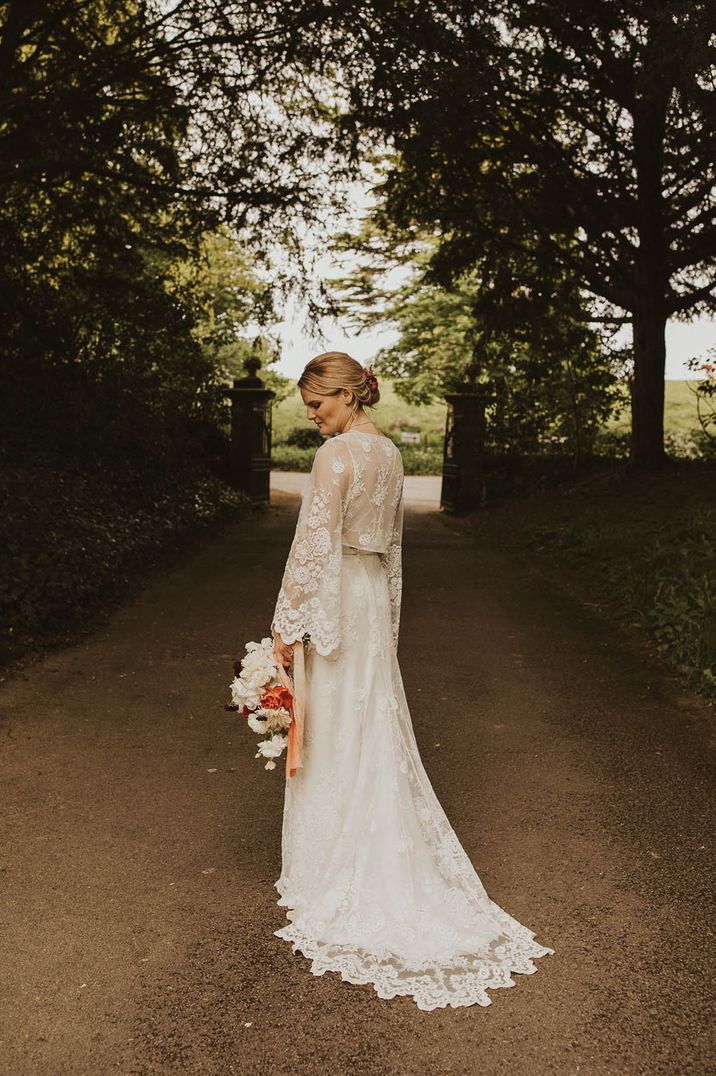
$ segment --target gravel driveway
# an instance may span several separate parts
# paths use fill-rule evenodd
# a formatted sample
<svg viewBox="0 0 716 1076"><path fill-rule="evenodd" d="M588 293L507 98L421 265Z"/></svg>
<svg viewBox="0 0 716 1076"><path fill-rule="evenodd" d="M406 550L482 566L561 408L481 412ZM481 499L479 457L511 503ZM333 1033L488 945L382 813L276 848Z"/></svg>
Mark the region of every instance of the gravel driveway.
<svg viewBox="0 0 716 1076"><path fill-rule="evenodd" d="M298 508L297 494L274 484L272 506L224 529L85 641L14 673L0 688L4 836L0 1070L10 1076L149 1074L498 1074L699 1074L713 1071L714 1044L709 1038L714 871L713 711L685 691L630 638L525 561L482 540L469 522L440 514L427 484L407 506L404 545L404 593L399 656L417 737L433 785L491 897L556 950L511 989L492 991L492 1005L422 1013L408 997L382 1001L370 987L310 975L309 962L271 932L286 921L272 885L279 873L283 770L266 772L253 757L253 735L225 710L232 663L247 641L267 634Z"/></svg>

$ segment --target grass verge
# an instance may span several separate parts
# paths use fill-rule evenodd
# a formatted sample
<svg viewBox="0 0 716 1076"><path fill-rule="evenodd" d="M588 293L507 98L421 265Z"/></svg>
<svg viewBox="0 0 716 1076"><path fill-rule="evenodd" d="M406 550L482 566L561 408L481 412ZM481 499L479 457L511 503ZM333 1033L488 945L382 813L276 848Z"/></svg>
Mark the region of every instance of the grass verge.
<svg viewBox="0 0 716 1076"><path fill-rule="evenodd" d="M672 460L660 474L636 475L623 466L610 467L582 479L511 500L472 516L473 522L516 548L568 573L602 597L616 617L641 630L694 689L714 700L716 693L716 469L712 463Z"/></svg>

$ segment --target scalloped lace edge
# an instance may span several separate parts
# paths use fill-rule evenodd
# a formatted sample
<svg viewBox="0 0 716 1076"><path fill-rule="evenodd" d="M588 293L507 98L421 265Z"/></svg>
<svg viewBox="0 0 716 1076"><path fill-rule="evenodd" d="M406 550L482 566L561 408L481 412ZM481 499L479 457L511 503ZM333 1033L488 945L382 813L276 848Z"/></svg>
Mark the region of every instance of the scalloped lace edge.
<svg viewBox="0 0 716 1076"><path fill-rule="evenodd" d="M509 988L517 985L511 974L531 975L539 970L532 960L554 954L555 950L535 942L534 933L525 928L523 934L510 940L508 955L502 961L473 959L470 969L451 969L450 958L434 964L427 964L421 970L405 968L406 975L399 972L400 958L382 958L365 950L344 945L324 943L310 937L299 927L290 923L272 932L276 936L290 942L294 953L300 952L311 961L310 971L318 978L327 971L339 973L343 981L358 985L371 985L380 998L390 1000L397 996L410 996L422 1011L450 1007L455 1008L476 1004L485 1007L492 1003L487 989ZM465 960L465 954L456 954L456 962ZM283 897L277 903L282 906Z"/></svg>

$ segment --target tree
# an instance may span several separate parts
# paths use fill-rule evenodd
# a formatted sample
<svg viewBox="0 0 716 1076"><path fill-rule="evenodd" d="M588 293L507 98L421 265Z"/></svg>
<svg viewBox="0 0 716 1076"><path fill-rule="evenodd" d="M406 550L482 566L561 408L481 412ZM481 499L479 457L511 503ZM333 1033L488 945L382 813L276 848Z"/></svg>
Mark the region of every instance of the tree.
<svg viewBox="0 0 716 1076"><path fill-rule="evenodd" d="M351 251L353 264L350 273L333 281L340 309L358 329L386 325L399 329L397 342L380 350L376 360L383 373L393 379L398 394L409 402L422 404L464 387L466 380L485 383L493 398L487 408L485 444L488 450L513 453L570 452L576 470L585 451L590 451L599 428L620 404L619 360L588 323L589 311L579 290L566 273L557 281L529 281L516 263L501 262L501 275L494 274L486 288L474 269L466 272L446 288L430 280L431 261L438 242L435 236L402 236L380 230L379 213L365 219L359 232L337 235L334 245L339 252ZM405 271L399 284L389 282L397 263Z"/></svg>
<svg viewBox="0 0 716 1076"><path fill-rule="evenodd" d="M645 469L663 463L663 412L666 320L716 308L716 193L716 87L714 77L716 10L708 0L569 0L531 0L523 5L491 0L475 5L464 0L438 0L430 5L406 0L399 4L348 4L334 20L334 32L350 62L350 104L342 117L341 138L353 144L356 155L379 134L396 148L396 162L385 189L387 212L398 224L440 229L441 241L435 265L447 279L475 266L482 272L516 251L534 266L531 276L569 274L608 307L606 316L630 321L633 327L632 464Z"/></svg>
<svg viewBox="0 0 716 1076"><path fill-rule="evenodd" d="M187 421L217 414L219 339L240 308L243 319L267 313L266 286L254 277L251 262L281 230L279 208L297 206L311 194L307 182L297 191L281 172L268 120L251 97L279 73L280 55L261 59L283 6L260 12L249 2L224 5L210 0L86 4L83 0L8 0L0 5L0 297L0 353L5 369L5 413L28 444L43 434L80 452L118 433L124 415L124 443L141 457L149 445L184 444ZM223 244L223 266L218 261L220 218L248 219L252 214L264 224L251 248L243 236L243 277L230 263L238 256ZM214 244L213 272L200 279L205 253ZM189 262L194 266L194 279L180 279ZM305 145L295 124L296 153ZM235 68L238 52L246 66Z"/></svg>
<svg viewBox="0 0 716 1076"><path fill-rule="evenodd" d="M221 381L245 375L243 361L250 354L255 342L248 337L257 324L272 320L274 316L273 294L269 278L258 272L253 253L228 226L222 226L203 235L196 251L169 268L172 278L170 287L175 295L191 309L193 323L192 336ZM261 345L261 359L269 364L277 358L276 349L269 347L267 342Z"/></svg>
<svg viewBox="0 0 716 1076"><path fill-rule="evenodd" d="M331 250L339 259L348 254L347 272L327 281L328 310L335 316L343 317L352 328L359 330L379 327L397 329L400 335L395 345L382 349L376 361L383 373L394 381L397 394L412 405L427 404L462 385L471 366L475 326L472 309L475 287L473 275L469 273L452 288L444 288L428 280L429 265L437 243L429 234L408 235L383 227L377 206L374 212L364 215L357 230L338 233L331 242Z"/></svg>

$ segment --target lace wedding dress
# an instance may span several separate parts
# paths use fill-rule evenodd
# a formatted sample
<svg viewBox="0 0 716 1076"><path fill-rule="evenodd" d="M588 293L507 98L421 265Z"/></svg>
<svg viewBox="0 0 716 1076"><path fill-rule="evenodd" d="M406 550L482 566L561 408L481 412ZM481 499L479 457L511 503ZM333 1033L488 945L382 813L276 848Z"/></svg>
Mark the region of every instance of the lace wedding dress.
<svg viewBox="0 0 716 1076"><path fill-rule="evenodd" d="M422 1010L491 1003L487 989L515 986L511 973L534 974L534 959L555 951L535 942L533 933L491 901L436 796L420 759L397 657L402 582L403 468L400 451L388 437L350 429L325 441L315 453L271 626L288 644L310 634L305 653L306 693L303 768L286 781L282 836L282 870L275 885L290 922L274 932L310 959L313 975L336 970L348 983L371 984L382 999L409 994Z"/></svg>

